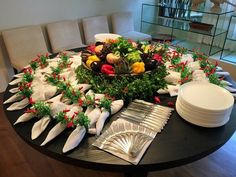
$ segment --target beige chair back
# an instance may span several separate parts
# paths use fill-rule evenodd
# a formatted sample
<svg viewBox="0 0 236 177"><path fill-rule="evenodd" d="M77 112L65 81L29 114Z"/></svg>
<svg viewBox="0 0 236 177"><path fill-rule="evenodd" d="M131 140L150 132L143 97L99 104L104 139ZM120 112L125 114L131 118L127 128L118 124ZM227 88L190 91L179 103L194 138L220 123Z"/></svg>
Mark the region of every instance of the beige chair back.
<svg viewBox="0 0 236 177"><path fill-rule="evenodd" d="M48 52L48 51L41 27L41 26L36 25L38 26L32 26L20 28L9 30L3 31L2 33L4 41L9 57L12 66L19 71L25 66L28 65L31 60L36 57L37 54L44 54Z"/></svg>
<svg viewBox="0 0 236 177"><path fill-rule="evenodd" d="M84 45L82 43L80 31L77 21L70 20L66 20L64 21L57 22L51 23L46 25L46 27L48 34L53 53L62 52L60 51L71 49L80 47L84 47Z"/></svg>
<svg viewBox="0 0 236 177"><path fill-rule="evenodd" d="M109 28L108 23L107 16L97 16L95 17L90 17L82 19L82 23L84 32L85 42L86 44L90 44L95 42L94 35L100 33L109 33Z"/></svg>
<svg viewBox="0 0 236 177"><path fill-rule="evenodd" d="M116 12L118 13L113 13L111 16L111 17L113 32L117 34L122 34L130 31L134 31L134 22L133 17L131 12Z"/></svg>

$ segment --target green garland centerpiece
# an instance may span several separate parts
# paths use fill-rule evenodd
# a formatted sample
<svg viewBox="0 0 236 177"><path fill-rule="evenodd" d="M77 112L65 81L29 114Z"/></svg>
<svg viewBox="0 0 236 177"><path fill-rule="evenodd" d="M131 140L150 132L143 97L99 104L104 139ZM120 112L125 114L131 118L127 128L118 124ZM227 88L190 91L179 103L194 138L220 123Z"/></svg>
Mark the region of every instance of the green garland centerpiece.
<svg viewBox="0 0 236 177"><path fill-rule="evenodd" d="M91 84L93 90L97 93L104 93L116 99L121 99L129 101L136 98L145 99L152 98L155 93L158 89L167 87L164 78L168 74L164 65L163 57L168 49L167 45L157 44L156 45L143 42L135 42L123 38L119 38L116 40L109 40L105 42L97 42L96 44L88 46L87 50L82 52L82 57L83 65L78 67L76 71L78 82L83 83ZM106 77L111 76L113 77Z"/></svg>

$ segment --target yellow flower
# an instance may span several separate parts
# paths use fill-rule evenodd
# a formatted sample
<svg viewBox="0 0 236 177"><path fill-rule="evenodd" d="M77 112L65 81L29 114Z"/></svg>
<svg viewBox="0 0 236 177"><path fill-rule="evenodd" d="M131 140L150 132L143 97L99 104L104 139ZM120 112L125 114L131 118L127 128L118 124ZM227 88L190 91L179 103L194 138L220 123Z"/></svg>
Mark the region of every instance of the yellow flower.
<svg viewBox="0 0 236 177"><path fill-rule="evenodd" d="M135 63L131 65L132 72L136 74L142 73L145 72L145 66L144 62L135 62Z"/></svg>
<svg viewBox="0 0 236 177"><path fill-rule="evenodd" d="M100 60L96 55L93 55L89 56L86 62L86 65L90 68L91 67L91 63L93 63L95 61L100 61Z"/></svg>

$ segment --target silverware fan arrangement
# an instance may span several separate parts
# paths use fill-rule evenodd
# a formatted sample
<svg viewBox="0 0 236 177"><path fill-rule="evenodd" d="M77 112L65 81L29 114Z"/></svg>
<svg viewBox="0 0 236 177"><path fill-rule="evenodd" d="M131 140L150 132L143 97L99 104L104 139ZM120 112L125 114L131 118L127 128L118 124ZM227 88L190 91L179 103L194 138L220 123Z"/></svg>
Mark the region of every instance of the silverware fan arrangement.
<svg viewBox="0 0 236 177"><path fill-rule="evenodd" d="M113 122L109 128L92 144L101 149L119 157L125 160L134 164L138 164L142 157L145 152L158 132L159 134L167 122L170 116L173 109L163 106L157 105L141 100L134 100L124 111L120 113L118 120Z"/></svg>

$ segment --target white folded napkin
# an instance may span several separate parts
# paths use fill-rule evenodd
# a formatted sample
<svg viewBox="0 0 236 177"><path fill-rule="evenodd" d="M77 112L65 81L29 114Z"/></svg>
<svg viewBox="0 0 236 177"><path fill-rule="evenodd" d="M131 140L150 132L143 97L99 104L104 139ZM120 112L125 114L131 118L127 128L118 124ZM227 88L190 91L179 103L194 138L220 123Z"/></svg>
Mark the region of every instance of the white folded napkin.
<svg viewBox="0 0 236 177"><path fill-rule="evenodd" d="M228 72L219 71L217 72L216 73L218 77L223 77L230 76L230 73Z"/></svg>
<svg viewBox="0 0 236 177"><path fill-rule="evenodd" d="M95 103L98 104L101 99L105 97L105 94L97 94L96 92L95 97Z"/></svg>
<svg viewBox="0 0 236 177"><path fill-rule="evenodd" d="M62 153L65 153L73 149L78 146L84 137L86 133L86 130L84 126L77 126L69 136L64 146L62 151L64 152Z"/></svg>
<svg viewBox="0 0 236 177"><path fill-rule="evenodd" d="M224 85L229 86L233 86L233 84L225 80L221 80L221 83Z"/></svg>
<svg viewBox="0 0 236 177"><path fill-rule="evenodd" d="M91 87L91 85L89 84L76 84L78 85L74 88L80 89L82 93L83 92L84 92L90 89Z"/></svg>
<svg viewBox="0 0 236 177"><path fill-rule="evenodd" d="M89 106L86 108L85 115L88 115L93 109L94 111L94 107L93 106Z"/></svg>
<svg viewBox="0 0 236 177"><path fill-rule="evenodd" d="M208 77L207 79L206 75L203 70L194 70L192 74L192 80L195 81L209 82Z"/></svg>
<svg viewBox="0 0 236 177"><path fill-rule="evenodd" d="M28 121L32 119L34 116L35 118L35 114L33 113L24 113L24 114L20 116L14 124L15 125L19 123Z"/></svg>
<svg viewBox="0 0 236 177"><path fill-rule="evenodd" d="M193 56L192 58L192 54L183 54L181 58L181 62L183 62L186 63L184 62L190 63L194 61Z"/></svg>
<svg viewBox="0 0 236 177"><path fill-rule="evenodd" d="M24 98L24 99L18 102L13 103L13 104L6 109L9 111L19 110L25 108L28 104L29 106L29 103L28 98Z"/></svg>
<svg viewBox="0 0 236 177"><path fill-rule="evenodd" d="M43 117L35 123L34 124L31 131L31 139L33 140L40 136L41 134L46 128L51 120L50 116L45 116Z"/></svg>
<svg viewBox="0 0 236 177"><path fill-rule="evenodd" d="M160 89L156 92L160 94L165 94L169 93L171 97L173 96L177 96L178 94L178 90L180 85L169 85L168 83L167 88L161 89Z"/></svg>
<svg viewBox="0 0 236 177"><path fill-rule="evenodd" d="M104 126L104 124L106 120L110 115L109 111L105 109L103 109L101 114L98 119L96 123L96 134L99 135L100 135L101 132ZM123 107L124 103L124 101L122 100L116 100L112 102L111 105L111 115L112 115L116 113Z"/></svg>
<svg viewBox="0 0 236 177"><path fill-rule="evenodd" d="M236 89L232 87L228 86L223 87L230 92L232 93L236 92Z"/></svg>
<svg viewBox="0 0 236 177"><path fill-rule="evenodd" d="M81 55L80 54L78 55L73 55L70 59L70 61L74 62L71 64L71 68L75 69L79 66L81 65Z"/></svg>
<svg viewBox="0 0 236 177"><path fill-rule="evenodd" d="M22 81L22 78L17 78L13 80L8 84L11 85L16 85Z"/></svg>
<svg viewBox="0 0 236 177"><path fill-rule="evenodd" d="M12 77L18 78L22 78L24 74L25 73L19 73L17 74L16 74Z"/></svg>
<svg viewBox="0 0 236 177"><path fill-rule="evenodd" d="M188 63L187 66L191 71L199 70L201 68L200 63L199 61L193 61L195 62Z"/></svg>
<svg viewBox="0 0 236 177"><path fill-rule="evenodd" d="M66 125L60 122L56 124L49 132L46 138L42 143L41 146L44 146L45 145L61 133L66 129Z"/></svg>
<svg viewBox="0 0 236 177"><path fill-rule="evenodd" d="M101 132L104 126L104 124L106 120L110 115L109 111L108 111L105 109L103 109L102 112L99 117L96 123L96 134L99 135L100 135Z"/></svg>
<svg viewBox="0 0 236 177"><path fill-rule="evenodd" d="M169 74L165 77L165 81L171 84L178 85L181 80L181 74L178 72L173 71L169 70L168 71Z"/></svg>
<svg viewBox="0 0 236 177"><path fill-rule="evenodd" d="M100 108L96 107L94 108L93 109L88 115L87 113L87 115L90 121L90 123L89 127L96 123L101 114L101 112Z"/></svg>
<svg viewBox="0 0 236 177"><path fill-rule="evenodd" d="M116 100L112 102L111 105L111 115L115 114L116 113L123 107L124 103L124 101L122 100Z"/></svg>
<svg viewBox="0 0 236 177"><path fill-rule="evenodd" d="M10 103L24 99L23 98L23 96L21 94L17 93L13 95L10 97L10 98L3 102L5 103L2 104L6 104Z"/></svg>
<svg viewBox="0 0 236 177"><path fill-rule="evenodd" d="M16 93L20 91L18 87L14 88L13 88L8 91L11 93Z"/></svg>

